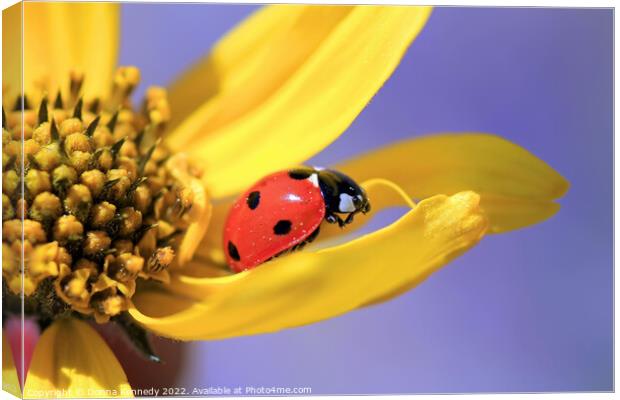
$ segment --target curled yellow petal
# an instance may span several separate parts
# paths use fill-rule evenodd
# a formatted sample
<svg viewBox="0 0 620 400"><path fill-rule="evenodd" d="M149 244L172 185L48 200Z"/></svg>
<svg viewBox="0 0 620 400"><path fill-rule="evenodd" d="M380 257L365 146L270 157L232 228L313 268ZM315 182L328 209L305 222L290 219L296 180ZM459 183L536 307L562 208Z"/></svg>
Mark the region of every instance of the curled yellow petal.
<svg viewBox="0 0 620 400"><path fill-rule="evenodd" d="M2 390L6 391L16 396L21 398L22 395L19 381L11 349L4 330L2 333Z"/></svg>
<svg viewBox="0 0 620 400"><path fill-rule="evenodd" d="M481 195L481 206L490 219L490 232L502 232L523 227L540 222L550 217L560 208L554 200L562 197L569 187L568 181L543 161L521 147L495 135L476 133L458 133L433 135L398 142L340 164L336 168L359 180L381 177L393 181L416 198L424 198L438 194L451 194L465 190L472 190Z"/></svg>
<svg viewBox="0 0 620 400"><path fill-rule="evenodd" d="M175 277L172 283L174 293L146 292L134 296L136 308L129 311L137 321L158 334L180 339L211 339L270 332L311 323L342 314L401 290L405 286L412 288L453 258L477 243L487 229L487 221L478 206L478 196L472 192L462 192L449 197L441 195L424 200L394 224L342 245L313 252L307 251L279 258L255 269L234 275L216 278ZM158 296L158 309L154 310L152 296ZM166 306L169 297L173 306Z"/></svg>
<svg viewBox="0 0 620 400"><path fill-rule="evenodd" d="M33 93L49 92L53 96L58 89L67 90L69 83L69 72L74 71L85 75L83 90L84 95L88 98L107 94L117 56L119 21L118 4L110 3L24 2L24 88L28 94ZM3 41L12 39L7 37Z"/></svg>
<svg viewBox="0 0 620 400"><path fill-rule="evenodd" d="M194 202L189 214L193 221L187 229L179 248L178 261L181 266L191 259L203 236L208 226L211 215L211 206L209 202L202 182L197 179L190 180L190 188L194 194Z"/></svg>
<svg viewBox="0 0 620 400"><path fill-rule="evenodd" d="M242 77L228 83L226 88L200 107L171 133L168 144L176 149L184 149L204 161L205 181L215 198L223 197L236 193L267 173L308 159L337 138L349 125L395 69L408 46L421 30L430 14L430 7L400 7L360 6L356 7L310 6L291 6L292 13L279 13L284 27L268 34L269 39L250 60L240 57L239 62L244 63ZM251 23L240 27L249 31L236 34L244 37L251 34L250 29L259 24ZM267 21L275 22L281 20L270 15ZM227 55L225 47L219 47L218 51Z"/></svg>
<svg viewBox="0 0 620 400"><path fill-rule="evenodd" d="M121 366L110 349L100 336L87 323L71 318L59 319L43 332L36 346L26 380L24 392L24 397L46 398L69 397L84 398L101 397L132 397L132 392Z"/></svg>
<svg viewBox="0 0 620 400"><path fill-rule="evenodd" d="M192 222L186 230L178 250L177 262L181 266L191 259L203 236L208 227L212 212L212 207L203 183L188 172L190 168L188 159L186 155L182 153L173 156L167 162L169 169L176 179L184 184L191 194L190 194L192 205L189 211L189 218Z"/></svg>
<svg viewBox="0 0 620 400"><path fill-rule="evenodd" d="M229 210L233 203L234 199L226 201L221 201L213 206L212 217L208 228L201 242L197 248L194 259L197 265L196 268L200 269L200 264L209 264L213 266L218 266L226 269L226 263L225 256L222 249L222 237L224 230L224 226Z"/></svg>

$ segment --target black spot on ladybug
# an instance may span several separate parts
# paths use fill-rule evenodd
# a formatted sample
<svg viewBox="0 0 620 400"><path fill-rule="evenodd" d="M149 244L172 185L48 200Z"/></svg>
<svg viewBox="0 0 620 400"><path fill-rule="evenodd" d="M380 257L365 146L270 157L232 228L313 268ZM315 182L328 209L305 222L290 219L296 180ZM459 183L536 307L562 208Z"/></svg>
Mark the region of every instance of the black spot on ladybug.
<svg viewBox="0 0 620 400"><path fill-rule="evenodd" d="M280 220L274 225L273 229L275 234L278 235L285 235L289 233L291 229L292 224L291 221L287 220Z"/></svg>
<svg viewBox="0 0 620 400"><path fill-rule="evenodd" d="M313 172L312 170L308 168L309 169L293 169L288 172L289 176L293 179L298 180L308 179Z"/></svg>
<svg viewBox="0 0 620 400"><path fill-rule="evenodd" d="M252 191L248 196L246 201L249 208L252 210L256 209L258 207L260 200L260 192L258 191Z"/></svg>
<svg viewBox="0 0 620 400"><path fill-rule="evenodd" d="M231 258L236 261L240 261L240 256L238 252L237 248L230 240L228 243L228 252Z"/></svg>

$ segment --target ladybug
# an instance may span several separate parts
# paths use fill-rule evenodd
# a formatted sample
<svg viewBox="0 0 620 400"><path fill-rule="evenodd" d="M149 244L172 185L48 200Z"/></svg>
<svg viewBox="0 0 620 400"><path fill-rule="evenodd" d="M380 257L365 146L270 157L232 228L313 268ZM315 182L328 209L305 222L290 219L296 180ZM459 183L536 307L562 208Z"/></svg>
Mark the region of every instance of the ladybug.
<svg viewBox="0 0 620 400"><path fill-rule="evenodd" d="M335 170L314 168L304 166L271 174L261 179L236 200L228 214L223 233L223 244L227 262L231 269L236 272L251 269L279 255L300 249L317 238L322 220L343 227L352 222L355 214L370 212L370 204L366 192L348 176Z"/></svg>

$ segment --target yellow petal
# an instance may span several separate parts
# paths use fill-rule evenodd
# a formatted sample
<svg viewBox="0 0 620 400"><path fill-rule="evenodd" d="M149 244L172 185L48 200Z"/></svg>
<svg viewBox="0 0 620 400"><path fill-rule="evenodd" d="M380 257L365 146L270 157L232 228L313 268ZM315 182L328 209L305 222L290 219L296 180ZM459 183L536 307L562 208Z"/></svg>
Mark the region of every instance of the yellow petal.
<svg viewBox="0 0 620 400"><path fill-rule="evenodd" d="M22 27L22 7L23 3L18 3L2 11L2 90L6 104L12 106L7 98L8 97L12 99L21 93L22 52L21 49Z"/></svg>
<svg viewBox="0 0 620 400"><path fill-rule="evenodd" d="M299 13L296 6L291 6L294 11L288 19L287 13L281 12L282 22L287 27L265 35L269 37L255 55L238 59L240 63L244 63L242 77L231 81L228 86L188 117L169 137L169 145L176 149L186 151L202 160L205 171L205 181L215 198L223 197L236 193L267 173L308 159L333 141L345 130L394 70L409 45L423 27L430 13L430 7L382 7L378 6L340 7L306 6ZM251 36L251 28L261 24L251 23L240 27L248 32L236 33L242 37ZM268 13L267 23L280 22Z"/></svg>
<svg viewBox="0 0 620 400"><path fill-rule="evenodd" d="M60 87L63 91L68 89L70 71L77 71L85 74L83 93L88 98L104 95L108 91L117 57L119 21L118 3L75 3L25 2L24 7L24 86L27 93L36 93L42 89L54 95Z"/></svg>
<svg viewBox="0 0 620 400"><path fill-rule="evenodd" d="M380 177L392 180L415 198L423 198L439 194L451 194L465 190L475 191L481 195L481 206L490 219L490 231L496 233L524 227L547 219L560 208L554 200L562 197L569 187L568 181L543 161L521 147L497 136L477 133L434 135L402 141L353 159L335 167L360 181Z"/></svg>
<svg viewBox="0 0 620 400"><path fill-rule="evenodd" d="M217 93L221 94L225 92L238 89L242 83L252 76L253 72L260 64L261 59L273 41L286 39L283 33L290 29L292 24L307 7L294 5L263 6L227 34L215 45L209 55L205 57L186 71L173 82L168 91L168 99L174 110L169 126L171 131L190 114L212 96Z"/></svg>
<svg viewBox="0 0 620 400"><path fill-rule="evenodd" d="M43 332L36 346L26 380L24 393L25 397L49 398L58 397L132 397L131 389L121 366L112 352L104 341L87 323L71 318L59 319Z"/></svg>
<svg viewBox="0 0 620 400"><path fill-rule="evenodd" d="M177 261L181 266L191 259L203 236L208 227L212 212L212 207L207 194L203 183L198 179L189 174L190 166L186 155L182 153L173 156L167 161L167 165L174 177L185 185L192 192L192 206L189 212L190 225L186 230L183 238L178 250Z"/></svg>
<svg viewBox="0 0 620 400"><path fill-rule="evenodd" d="M11 348L6 337L6 334L3 330L2 337L2 389L16 396L21 398L22 395L16 368L13 359Z"/></svg>
<svg viewBox="0 0 620 400"><path fill-rule="evenodd" d="M224 254L222 250L222 235L224 231L224 225L229 210L233 203L234 199L233 200L221 202L214 205L211 220L208 228L201 242L197 248L195 255L194 260L198 264L205 261L218 266L225 266L226 263Z"/></svg>
<svg viewBox="0 0 620 400"><path fill-rule="evenodd" d="M194 194L194 202L189 215L193 221L188 228L179 248L178 261L181 266L191 259L203 236L208 226L211 215L211 206L209 202L202 182L193 178L190 182L190 187Z"/></svg>
<svg viewBox="0 0 620 400"><path fill-rule="evenodd" d="M139 293L134 297L136 308L129 310L133 317L147 328L159 334L180 339L211 339L270 332L311 323L342 314L401 290L404 286L413 287L451 260L478 242L487 228L487 223L478 206L478 196L472 192L462 192L450 197L439 195L423 201L392 225L342 245L314 252L302 252L280 258L249 271L221 278L193 278L181 276L171 283L175 294L157 293ZM173 306L168 306L168 299L172 300Z"/></svg>
<svg viewBox="0 0 620 400"><path fill-rule="evenodd" d="M541 199L523 198L499 195L489 193L482 195L482 207L485 213L491 222L491 233L500 233L522 228L539 223L555 215L560 210L560 204L554 202L549 199Z"/></svg>

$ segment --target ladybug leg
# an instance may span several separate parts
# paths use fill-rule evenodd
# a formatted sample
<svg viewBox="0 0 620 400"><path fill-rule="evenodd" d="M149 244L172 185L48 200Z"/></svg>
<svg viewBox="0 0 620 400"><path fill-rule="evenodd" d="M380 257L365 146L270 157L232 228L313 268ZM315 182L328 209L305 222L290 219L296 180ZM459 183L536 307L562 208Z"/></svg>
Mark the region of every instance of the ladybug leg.
<svg viewBox="0 0 620 400"><path fill-rule="evenodd" d="M337 223L339 218L334 214L327 214L325 217L325 219L328 223L332 224Z"/></svg>
<svg viewBox="0 0 620 400"><path fill-rule="evenodd" d="M307 244L311 243L315 240L318 235L320 231L320 226L316 228L310 236L306 239L305 244Z"/></svg>
<svg viewBox="0 0 620 400"><path fill-rule="evenodd" d="M330 213L326 214L325 219L328 223L335 224L333 223L338 223L339 227L343 227L348 223L339 216L333 213Z"/></svg>
<svg viewBox="0 0 620 400"><path fill-rule="evenodd" d="M347 217L345 221L344 222L345 224L349 224L353 222L354 217L355 213L350 213Z"/></svg>
<svg viewBox="0 0 620 400"><path fill-rule="evenodd" d="M290 251L294 251L301 250L308 244L312 243L315 240L319 233L321 227L317 227L306 239L306 240L294 246L290 249Z"/></svg>

